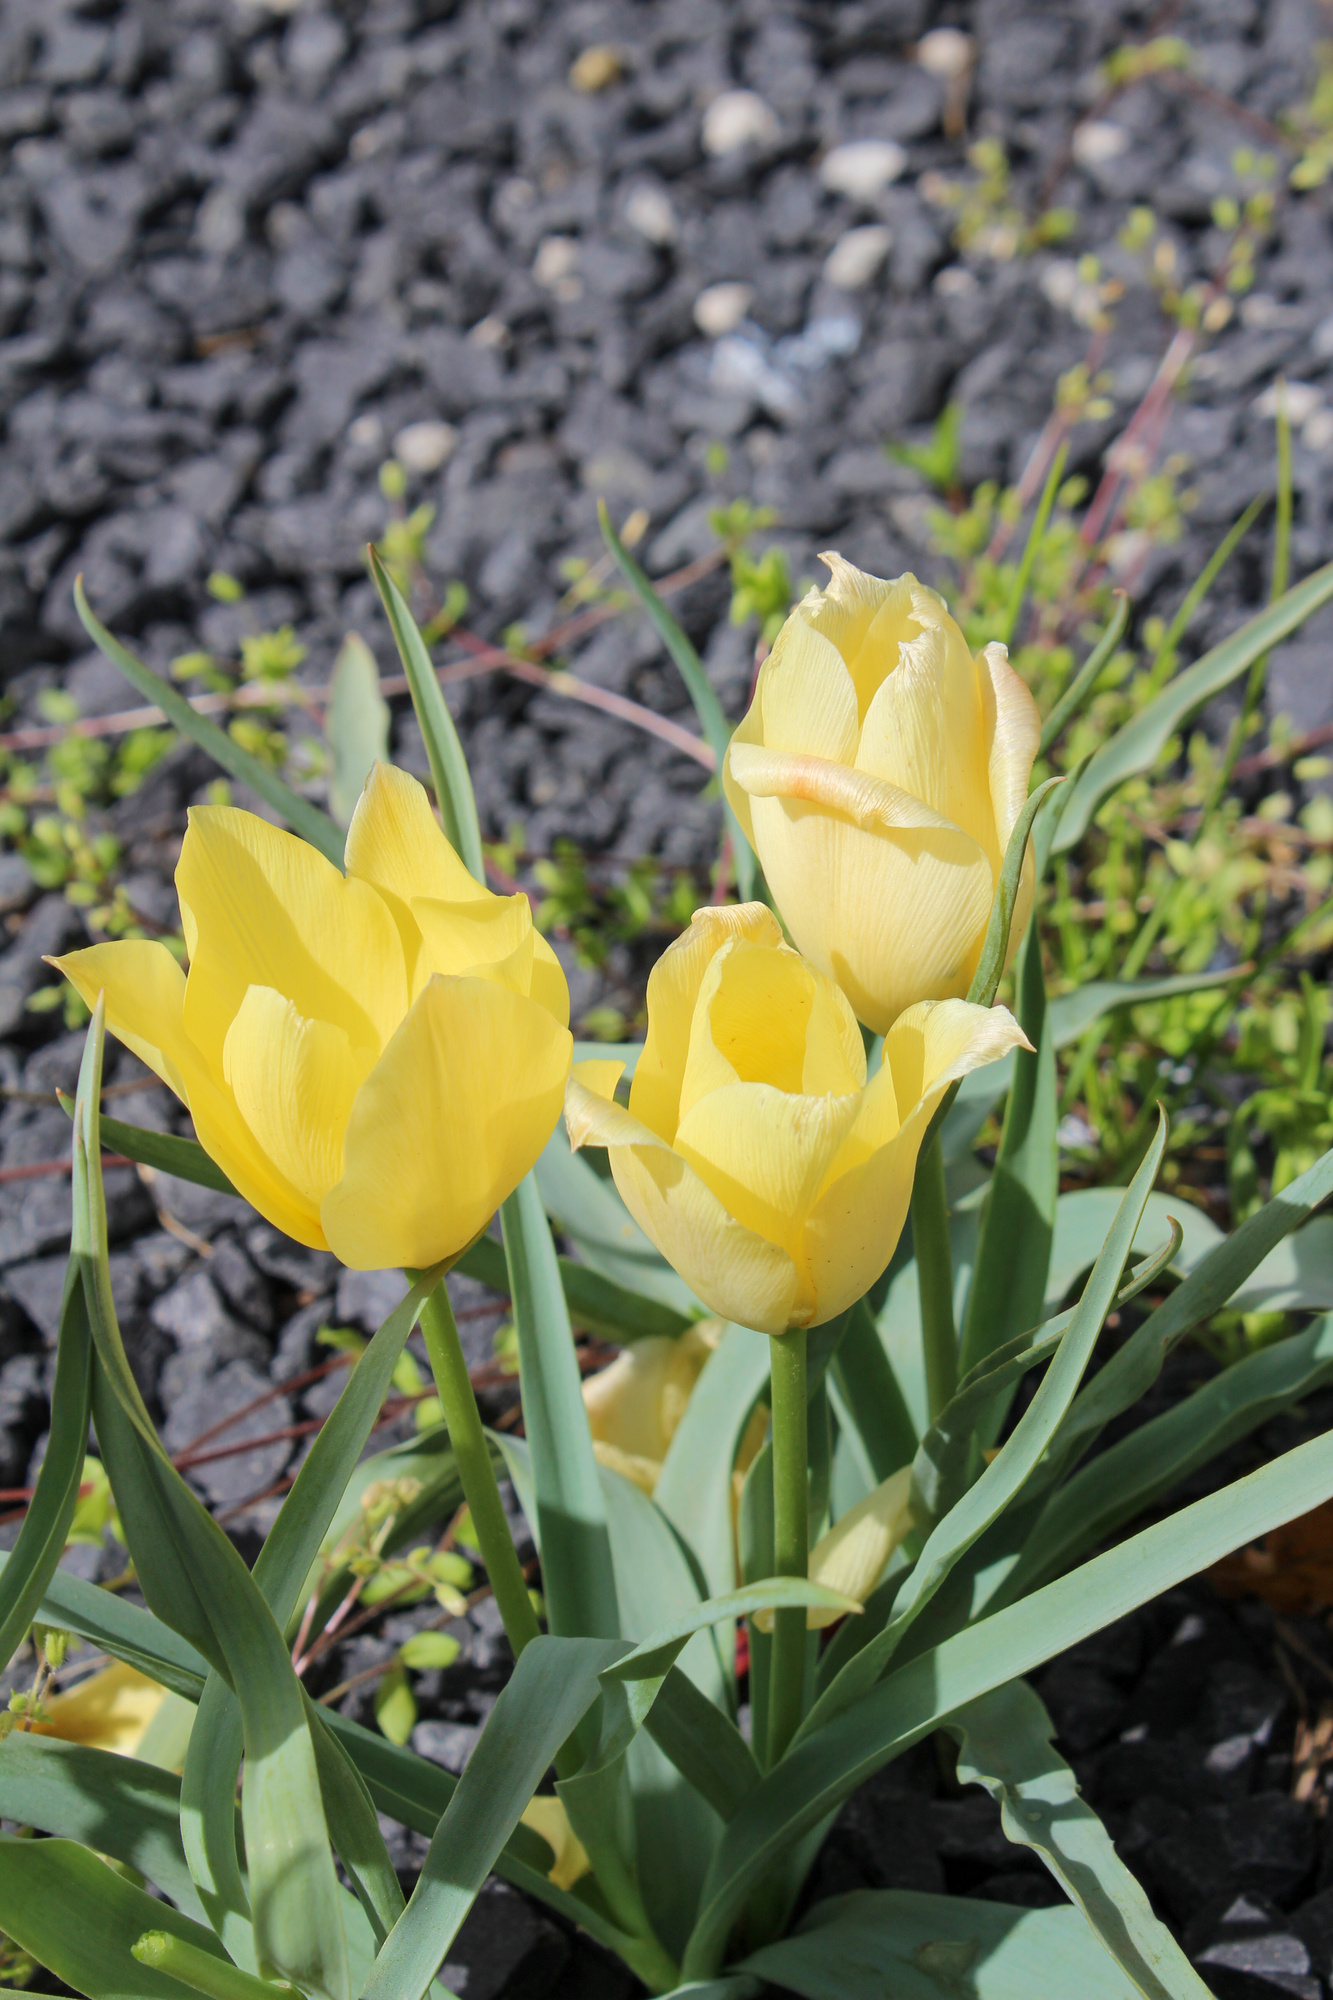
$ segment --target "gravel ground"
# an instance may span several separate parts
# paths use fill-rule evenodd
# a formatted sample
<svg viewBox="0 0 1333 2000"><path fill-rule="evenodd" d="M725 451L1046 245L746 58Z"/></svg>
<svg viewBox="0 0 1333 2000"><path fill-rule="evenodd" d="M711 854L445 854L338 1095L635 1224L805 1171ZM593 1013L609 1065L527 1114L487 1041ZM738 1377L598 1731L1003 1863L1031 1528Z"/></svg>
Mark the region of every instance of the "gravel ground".
<svg viewBox="0 0 1333 2000"><path fill-rule="evenodd" d="M1153 378L1171 331L1117 233L1132 201L1152 201L1170 228L1183 277L1208 275L1221 251L1210 213L1237 149L1308 92L1326 15L1314 0L1211 0L1172 6L1038 0L774 0L380 1L282 11L220 0L7 0L0 27L0 414L0 662L17 724L41 722L43 692L60 686L91 716L133 705L126 683L87 648L70 596L78 570L99 613L158 667L199 646L230 656L246 632L290 621L309 650L301 674L322 683L349 627L392 661L360 550L386 518L377 469L392 451L408 471L407 504L434 506L425 564L435 583L465 582L477 632L542 631L556 618L568 557L597 558L596 499L650 516L642 549L654 574L706 555L708 507L739 493L773 508L795 578L829 545L879 574L930 569L921 481L880 450L961 402L964 482L1019 475L1062 374L1087 352L1070 258L1091 250L1126 287L1103 358L1114 415L1075 432L1071 468L1091 473ZM1333 1960L1333 1857L1316 1802L1293 1803L1292 1746L1329 1680L1254 1604L1225 1605L1202 1585L1166 1599L1047 1670L1042 1689L1090 1794L1219 1995L1324 1995ZM116 1293L134 1366L173 1449L273 1390L227 1437L251 1446L194 1466L198 1488L252 1547L303 1444L282 1432L328 1409L321 1323L374 1328L399 1288L288 1244L235 1200L117 1169L107 1176ZM1160 448L1186 458L1197 501L1182 539L1139 562L1140 605L1168 611L1236 511L1272 481L1274 374L1297 384L1295 573L1333 557L1333 245L1323 193L1286 202L1247 296L1172 406ZM451 688L488 834L519 828L529 854L565 837L602 856L707 870L719 819L694 763L639 730L495 672ZM891 1883L1042 1901L1051 1882L1002 1840L990 1801L953 1795L924 1747L850 1805L819 1864L824 1889ZM0 1487L25 1485L41 1455L69 1207L65 1180L0 1182ZM967 131L1004 140L1023 202L1043 187L1077 216L1069 245L1012 261L957 254L926 177L961 166L956 92L913 57L917 37L943 25L975 37ZM82 916L0 856L0 1086L37 1095L73 1085L80 1040L25 1010L47 954L83 940ZM502 1885L491 1885L460 1939L449 1978L464 2000L628 1993L629 1980ZM183 809L212 773L182 747L108 817L127 850L133 904L168 927ZM460 1661L419 1681L419 1748L458 1769L504 1675L506 1648L485 1601L459 1627ZM693 727L682 686L643 627L602 628L573 657L584 678ZM676 600L729 712L744 705L753 638L728 625L726 580L714 572ZM1329 613L1272 658L1271 701L1305 729L1333 721ZM1196 89L1144 82L1099 110L1092 67L1123 41L1167 30L1197 50ZM19 1095L0 1112L0 1167L40 1166L68 1145L63 1112ZM1263 601L1267 540L1255 537L1228 570L1190 633L1201 648ZM117 1054L118 1115L166 1127L167 1095ZM402 1618L341 1648L323 1686L372 1666L406 1635ZM616 952L601 978L571 967L576 1013L633 989L634 964ZM470 1359L487 1361L501 1303L457 1282ZM425 768L411 715L396 713L395 755ZM217 603L204 586L217 568L245 583L243 604ZM1316 1659L1333 1660L1322 1622L1288 1627Z"/></svg>

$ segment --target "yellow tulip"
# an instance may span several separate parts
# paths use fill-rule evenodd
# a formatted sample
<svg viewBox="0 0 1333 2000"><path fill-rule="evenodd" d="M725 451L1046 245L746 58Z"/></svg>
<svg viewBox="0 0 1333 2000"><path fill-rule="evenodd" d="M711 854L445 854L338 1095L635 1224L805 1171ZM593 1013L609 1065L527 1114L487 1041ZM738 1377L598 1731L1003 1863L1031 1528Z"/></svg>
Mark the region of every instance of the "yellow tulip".
<svg viewBox="0 0 1333 2000"><path fill-rule="evenodd" d="M731 740L722 768L726 795L755 852L799 951L843 987L859 1019L881 1034L918 1000L965 997L977 965L1006 844L1026 798L1041 728L1035 704L998 643L974 657L940 597L909 574L890 582L863 574L836 554L824 555L833 581L795 606L760 673L750 708ZM1011 932L1011 954L1026 928L1033 894L1029 853Z"/></svg>
<svg viewBox="0 0 1333 2000"><path fill-rule="evenodd" d="M34 1725L36 1732L128 1756L136 1756L145 1733L167 1698L167 1690L123 1662L113 1662L82 1680L67 1692L45 1697L43 1705L50 1720Z"/></svg>
<svg viewBox="0 0 1333 2000"><path fill-rule="evenodd" d="M625 1111L613 1098L622 1065L604 1060L577 1064L566 1094L566 1120L572 1145L606 1145L615 1182L633 1218L696 1293L717 1315L768 1333L821 1323L857 1301L887 1266L906 1216L919 1144L948 1084L1025 1040L1009 1012L951 1000L914 1006L897 1019L885 1041L882 1067L868 1083L862 1034L840 987L785 945L776 919L762 904L701 910L656 965L648 983L648 1032Z"/></svg>
<svg viewBox="0 0 1333 2000"><path fill-rule="evenodd" d="M497 897L474 881L441 832L421 785L401 771L377 764L357 806L346 840L345 876L308 844L248 813L225 807L193 808L176 875L189 978L163 944L116 941L53 960L90 1005L105 991L108 1027L188 1106L201 1144L255 1208L290 1236L355 1268L426 1266L461 1253L533 1165L558 1118L572 1048L566 982L549 944L534 930L525 896Z"/></svg>
<svg viewBox="0 0 1333 2000"><path fill-rule="evenodd" d="M847 1511L817 1543L810 1554L808 1573L810 1578L864 1604L880 1580L892 1554L914 1526L910 1505L911 1467L906 1467L893 1475ZM811 1607L807 1613L807 1629L822 1629L843 1615L835 1610ZM773 1610L761 1610L753 1620L760 1630L773 1630Z"/></svg>
<svg viewBox="0 0 1333 2000"><path fill-rule="evenodd" d="M702 1369L716 1346L721 1326L715 1321L703 1321L686 1329L678 1338L650 1335L623 1350L609 1366L584 1380L582 1393L598 1460L652 1494L669 1445Z"/></svg>

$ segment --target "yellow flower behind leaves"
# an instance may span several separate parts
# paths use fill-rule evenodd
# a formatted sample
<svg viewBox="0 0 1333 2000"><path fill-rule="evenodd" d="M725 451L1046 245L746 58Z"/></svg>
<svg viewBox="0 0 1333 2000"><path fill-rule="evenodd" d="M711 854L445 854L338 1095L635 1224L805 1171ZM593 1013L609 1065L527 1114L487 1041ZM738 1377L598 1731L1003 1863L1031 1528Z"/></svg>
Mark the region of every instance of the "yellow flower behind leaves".
<svg viewBox="0 0 1333 2000"><path fill-rule="evenodd" d="M570 1058L568 986L550 947L534 928L526 896L496 897L473 879L440 830L421 785L402 771L376 764L347 831L345 876L308 844L253 815L227 807L193 808L175 878L190 969L187 977L165 946L149 941L109 942L53 960L91 1006L105 990L108 1028L172 1088L189 1110L201 1143L246 1199L285 1233L356 1268L425 1267L461 1253L533 1165L557 1120Z"/></svg>
<svg viewBox="0 0 1333 2000"><path fill-rule="evenodd" d="M934 1110L949 1083L1025 1041L1009 1011L949 1000L912 1007L895 1022L885 1040L882 1067L868 1083L863 1037L839 986L785 945L777 921L763 904L701 910L655 966L648 985L648 1032L625 1110L613 1100L621 1065L603 1060L578 1064L567 1089L566 1119L572 1146L606 1145L615 1182L633 1218L701 1299L722 1317L770 1334L827 1320L860 1298L888 1264L907 1214L917 1154Z"/></svg>
<svg viewBox="0 0 1333 2000"><path fill-rule="evenodd" d="M669 1445L703 1367L716 1346L720 1328L716 1321L703 1321L686 1329L679 1337L649 1336L624 1349L609 1365L584 1381L582 1390L597 1459L652 1494Z"/></svg>
<svg viewBox="0 0 1333 2000"><path fill-rule="evenodd" d="M822 1536L810 1553L808 1573L810 1578L864 1604L880 1580L893 1553L914 1526L910 1505L911 1467L907 1467L894 1474L852 1507ZM807 1629L821 1629L836 1621L842 1613L812 1606L807 1613ZM773 1611L757 1612L754 1622L764 1632L773 1630Z"/></svg>
<svg viewBox="0 0 1333 2000"><path fill-rule="evenodd" d="M909 574L891 582L865 575L834 553L826 556L833 577L825 591L813 590L791 613L761 670L750 709L733 736L722 767L725 794L753 847L797 948L844 989L859 1019L884 1034L903 1011L921 1000L963 997L977 966L1006 845L1025 801L1040 734L1039 712L1000 644L989 645L975 658L941 598ZM1013 955L1029 919L1033 889L1029 852L1009 940Z"/></svg>

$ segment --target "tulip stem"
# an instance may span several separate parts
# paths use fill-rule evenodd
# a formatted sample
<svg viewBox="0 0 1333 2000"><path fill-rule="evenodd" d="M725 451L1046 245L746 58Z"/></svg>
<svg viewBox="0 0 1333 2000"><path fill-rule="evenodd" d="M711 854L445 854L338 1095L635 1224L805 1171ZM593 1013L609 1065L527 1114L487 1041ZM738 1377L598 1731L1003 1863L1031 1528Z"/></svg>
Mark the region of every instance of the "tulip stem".
<svg viewBox="0 0 1333 2000"><path fill-rule="evenodd" d="M421 1325L436 1387L480 1552L515 1660L540 1629L507 1520L446 1285L442 1279L421 1310Z"/></svg>
<svg viewBox="0 0 1333 2000"><path fill-rule="evenodd" d="M913 1238L918 1275L927 1398L930 1418L933 1422L953 1397L958 1380L958 1342L953 1309L953 1273L942 1147L937 1133L918 1159L911 1208Z"/></svg>
<svg viewBox="0 0 1333 2000"><path fill-rule="evenodd" d="M774 1573L779 1576L807 1577L809 1552L807 1392L807 1339L805 1329L793 1329L770 1340L773 1487L774 1491ZM803 1607L775 1610L771 1650L768 1732L768 1761L771 1768L785 1752L803 1717L807 1614Z"/></svg>

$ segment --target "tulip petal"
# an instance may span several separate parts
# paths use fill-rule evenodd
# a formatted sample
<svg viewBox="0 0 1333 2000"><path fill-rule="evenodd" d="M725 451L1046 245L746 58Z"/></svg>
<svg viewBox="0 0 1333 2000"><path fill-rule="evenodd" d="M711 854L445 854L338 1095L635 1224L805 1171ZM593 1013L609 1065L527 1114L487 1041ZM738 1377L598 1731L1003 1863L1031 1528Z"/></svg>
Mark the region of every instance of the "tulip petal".
<svg viewBox="0 0 1333 2000"><path fill-rule="evenodd" d="M821 552L818 558L831 571L830 583L821 591L811 590L793 613L833 642L850 668L879 609L902 583L915 583L915 579L906 577L890 582L862 572L836 552Z"/></svg>
<svg viewBox="0 0 1333 2000"><path fill-rule="evenodd" d="M540 1004L563 1026L569 1026L570 1008L568 984L558 957L546 938L534 928L533 935L533 963L530 996Z"/></svg>
<svg viewBox="0 0 1333 2000"><path fill-rule="evenodd" d="M423 942L414 973L414 999L432 975L478 977L505 985L526 996L530 994L533 971L533 931L528 900L521 892L509 898L492 897L458 905L423 897L412 898L411 914L419 926Z"/></svg>
<svg viewBox="0 0 1333 2000"><path fill-rule="evenodd" d="M800 1091L804 1067L807 1033L817 974L792 950L734 937L724 944L708 964L695 1002L687 1060L679 1097L680 1120L708 1093L739 1081L768 1082L785 1091Z"/></svg>
<svg viewBox="0 0 1333 2000"><path fill-rule="evenodd" d="M797 1270L785 1250L750 1231L732 1217L691 1167L632 1113L601 1098L571 1076L566 1093L566 1125L575 1150L586 1144L606 1146L615 1184L632 1217L687 1284L718 1316L762 1332L778 1334L789 1329L797 1292Z"/></svg>
<svg viewBox="0 0 1333 2000"><path fill-rule="evenodd" d="M879 1581L892 1554L914 1526L910 1505L911 1466L900 1469L844 1513L810 1551L808 1574L810 1579L864 1604ZM807 1630L823 1629L844 1615L826 1607L810 1607L807 1612ZM758 1612L753 1621L762 1632L773 1630L772 1609Z"/></svg>
<svg viewBox="0 0 1333 2000"><path fill-rule="evenodd" d="M766 1083L740 1083L711 1091L682 1116L674 1147L718 1198L728 1212L748 1229L785 1249L803 1278L803 1235L806 1216L860 1105L860 1092L816 1097L789 1093ZM807 1307L813 1310L813 1295L802 1282L797 1295L798 1323L808 1323Z"/></svg>
<svg viewBox="0 0 1333 2000"><path fill-rule="evenodd" d="M933 611L940 601L909 573L894 581L873 616L848 666L857 692L859 729L863 725L872 700L887 677L898 668L904 648L918 637L923 625L934 622L934 616L922 617L919 612L927 606Z"/></svg>
<svg viewBox="0 0 1333 2000"><path fill-rule="evenodd" d="M274 1225L308 1247L327 1248L316 1211L265 1156L239 1112L222 1074L222 1047L212 1068L185 1033L182 1011L187 990L185 976L164 945L128 940L90 948L50 962L60 967L91 1007L100 991L106 991L108 1028L172 1088L189 1108L199 1142L245 1198Z"/></svg>
<svg viewBox="0 0 1333 2000"><path fill-rule="evenodd" d="M343 1172L343 1139L354 1098L374 1059L372 1050L354 1051L343 1028L321 1021L304 1019L292 1002L271 988L251 986L225 1038L222 1068L239 1110L264 1154L315 1209Z"/></svg>
<svg viewBox="0 0 1333 2000"><path fill-rule="evenodd" d="M1006 646L996 643L985 646L978 660L988 743L989 787L995 815L999 844L1003 852L1027 799L1033 767L1040 743L1041 718L1034 700L1025 683L1009 663Z"/></svg>
<svg viewBox="0 0 1333 2000"><path fill-rule="evenodd" d="M894 1138L843 1172L837 1159L810 1212L803 1253L815 1299L815 1323L821 1323L855 1302L881 1274L893 1253L907 1215L918 1152L934 1109L951 1082L1025 1042L1021 1029L1005 1008L984 1009L961 1001L922 1002L906 1010L885 1038L884 1067L891 1070L902 1123Z"/></svg>
<svg viewBox="0 0 1333 2000"><path fill-rule="evenodd" d="M768 748L805 753L847 763L855 759L858 731L857 695L847 665L834 644L805 620L799 617L788 619L761 670L756 692L762 719L762 741Z"/></svg>
<svg viewBox="0 0 1333 2000"><path fill-rule="evenodd" d="M917 797L975 839L997 871L1002 859L991 804L980 677L960 631L946 615L940 622L922 627L915 638L901 647L899 664L878 689L865 716L855 766Z"/></svg>
<svg viewBox="0 0 1333 2000"><path fill-rule="evenodd" d="M806 957L842 987L860 1020L881 1033L924 991L960 996L966 992L979 955L994 891L991 861L968 835L882 780L814 759L801 759L733 745L733 770L751 788L756 851L796 944Z"/></svg>
<svg viewBox="0 0 1333 2000"><path fill-rule="evenodd" d="M102 990L106 995L106 1028L144 1063L188 1106L187 1074L197 1063L197 1056L186 1040L182 1019L186 980L182 967L162 943L144 940L124 940L95 946L45 960L69 980L91 1010Z"/></svg>
<svg viewBox="0 0 1333 2000"><path fill-rule="evenodd" d="M229 807L192 808L176 876L183 904L188 905L198 932L184 1002L184 1028L205 1059L219 1071L226 1034L250 985L270 986L292 1000L303 1017L331 1022L345 1029L353 1046L379 1050L402 1019L408 1000L403 951L398 931L383 900L363 882L345 878L312 846L252 815Z"/></svg>
<svg viewBox="0 0 1333 2000"><path fill-rule="evenodd" d="M487 979L435 977L428 982L356 1096L346 1130L344 1173L322 1202L321 1221L335 1254L351 1268L422 1267L455 1255L475 1237L536 1161L558 1118L572 1048L570 1034L539 1004Z"/></svg>
<svg viewBox="0 0 1333 2000"><path fill-rule="evenodd" d="M584 1380L582 1392L593 1440L639 1460L661 1464L699 1376L716 1345L717 1323L705 1322L708 1331L692 1326L678 1337L648 1336L622 1351L610 1365Z"/></svg>
<svg viewBox="0 0 1333 2000"><path fill-rule="evenodd" d="M799 1088L806 1095L842 1094L864 1088L866 1080L866 1046L851 1005L839 986L825 975L816 974L814 992L806 1034L805 1056Z"/></svg>
<svg viewBox="0 0 1333 2000"><path fill-rule="evenodd" d="M783 942L781 927L771 911L761 902L734 906L711 907L694 912L689 929L668 947L650 973L647 989L649 1026L631 1088L630 1106L635 1116L669 1144L678 1122L680 1093L687 1061L696 1000L710 961L733 936L775 946Z"/></svg>
<svg viewBox="0 0 1333 2000"><path fill-rule="evenodd" d="M614 1100L615 1090L626 1066L623 1061L608 1059L586 1059L573 1065L572 1073L587 1089L606 1101Z"/></svg>
<svg viewBox="0 0 1333 2000"><path fill-rule="evenodd" d="M354 810L345 845L346 872L409 906L415 896L428 896L451 904L486 899L490 892L474 878L453 849L437 821L424 788L409 773L377 761Z"/></svg>

